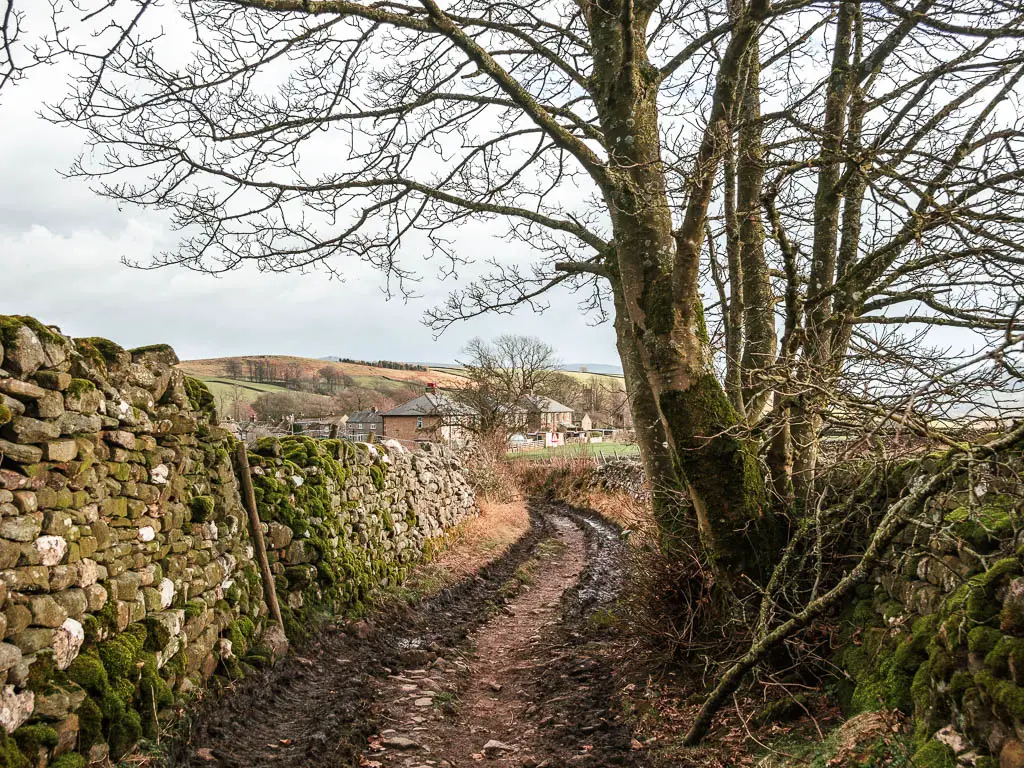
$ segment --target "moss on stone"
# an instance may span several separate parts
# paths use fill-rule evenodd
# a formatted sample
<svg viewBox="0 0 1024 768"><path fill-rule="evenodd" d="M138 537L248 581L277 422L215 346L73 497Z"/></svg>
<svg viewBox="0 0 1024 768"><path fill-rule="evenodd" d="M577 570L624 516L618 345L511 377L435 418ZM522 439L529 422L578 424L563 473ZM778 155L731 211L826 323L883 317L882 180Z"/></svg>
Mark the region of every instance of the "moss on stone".
<svg viewBox="0 0 1024 768"><path fill-rule="evenodd" d="M191 517L191 521L199 523L206 522L212 518L215 510L215 502L212 496L200 495L192 498L190 503Z"/></svg>
<svg viewBox="0 0 1024 768"><path fill-rule="evenodd" d="M66 394L77 397L92 391L96 389L94 383L86 379L78 378L73 378L70 383L66 391Z"/></svg>
<svg viewBox="0 0 1024 768"><path fill-rule="evenodd" d="M915 752L913 758L913 765L917 768L956 768L957 764L955 754L952 749L942 742L931 740Z"/></svg>
<svg viewBox="0 0 1024 768"><path fill-rule="evenodd" d="M32 768L33 763L28 760L19 748L17 743L12 737L8 735L4 729L0 728L0 765L4 768Z"/></svg>
<svg viewBox="0 0 1024 768"><path fill-rule="evenodd" d="M225 635L232 644L233 651L236 655L241 656L245 655L252 643L256 630L255 624L249 616L241 616L229 625Z"/></svg>
<svg viewBox="0 0 1024 768"><path fill-rule="evenodd" d="M148 617L142 621L147 631L143 649L147 651L161 651L168 646L171 637L170 632L164 624L152 617Z"/></svg>
<svg viewBox="0 0 1024 768"><path fill-rule="evenodd" d="M184 609L186 620L193 620L204 614L207 608L206 603L200 600L192 600L187 602Z"/></svg>
<svg viewBox="0 0 1024 768"><path fill-rule="evenodd" d="M0 315L0 343L11 346L15 341L15 335L20 328L26 327L30 330L43 342L54 344L59 344L65 341L64 337L31 316L19 315Z"/></svg>
<svg viewBox="0 0 1024 768"><path fill-rule="evenodd" d="M208 387L204 382L194 377L185 376L185 388L189 404L192 410L214 416L216 412L215 399Z"/></svg>
<svg viewBox="0 0 1024 768"><path fill-rule="evenodd" d="M386 486L386 481L384 469L379 465L375 464L370 466L370 473L373 484L377 491L383 491Z"/></svg>
<svg viewBox="0 0 1024 768"><path fill-rule="evenodd" d="M48 768L84 768L88 765L88 761L83 755L76 753L65 753L48 764Z"/></svg>
<svg viewBox="0 0 1024 768"><path fill-rule="evenodd" d="M125 349L119 345L112 341L101 337L85 337L87 338L76 339L76 343L83 343L88 345L97 352L102 358L105 364L109 365L118 361L119 357L125 353Z"/></svg>
<svg viewBox="0 0 1024 768"><path fill-rule="evenodd" d="M147 633L145 627L140 624L132 624L121 633L102 643L98 647L99 657L110 678L127 678L136 671L135 666L138 661L145 642Z"/></svg>
<svg viewBox="0 0 1024 768"><path fill-rule="evenodd" d="M159 732L159 723L156 715L161 709L170 706L174 703L174 697L170 687L160 675L158 669L155 655L151 653L143 653L140 659L141 667L137 696L137 708L140 714L141 724L144 736L151 739L155 739Z"/></svg>
<svg viewBox="0 0 1024 768"><path fill-rule="evenodd" d="M13 418L13 414L10 408L0 402L0 425L6 424L10 422Z"/></svg>
<svg viewBox="0 0 1024 768"><path fill-rule="evenodd" d="M29 755L36 755L41 748L50 749L56 746L58 742L58 734L53 727L43 724L31 724L21 726L12 734L21 751Z"/></svg>
<svg viewBox="0 0 1024 768"><path fill-rule="evenodd" d="M979 653L984 655L990 652L1002 638L1001 633L991 627L980 625L969 631L967 638L967 646L969 651Z"/></svg>
<svg viewBox="0 0 1024 768"><path fill-rule="evenodd" d="M39 652L31 666L25 687L37 694L49 693L57 689L66 687L70 681L66 673L57 668L52 652L48 650Z"/></svg>

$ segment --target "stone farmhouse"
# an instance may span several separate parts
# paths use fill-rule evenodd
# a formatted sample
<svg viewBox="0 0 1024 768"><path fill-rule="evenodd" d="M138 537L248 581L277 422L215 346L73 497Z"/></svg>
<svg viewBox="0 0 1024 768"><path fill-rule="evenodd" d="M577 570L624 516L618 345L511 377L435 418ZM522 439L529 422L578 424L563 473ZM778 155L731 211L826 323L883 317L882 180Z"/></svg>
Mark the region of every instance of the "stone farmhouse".
<svg viewBox="0 0 1024 768"><path fill-rule="evenodd" d="M469 405L457 402L445 393L439 390L436 384L428 384L424 394L379 415L382 422L382 437L403 440L442 440L447 441L468 439L479 416ZM573 409L547 397L530 395L523 398L519 406L517 416L527 431L556 432L571 427L573 422ZM359 414L352 414L349 418L350 426Z"/></svg>
<svg viewBox="0 0 1024 768"><path fill-rule="evenodd" d="M477 417L476 413L466 405L457 402L439 390L436 384L430 383L424 394L381 414L383 437L401 440L438 440L449 441L468 439L470 430Z"/></svg>

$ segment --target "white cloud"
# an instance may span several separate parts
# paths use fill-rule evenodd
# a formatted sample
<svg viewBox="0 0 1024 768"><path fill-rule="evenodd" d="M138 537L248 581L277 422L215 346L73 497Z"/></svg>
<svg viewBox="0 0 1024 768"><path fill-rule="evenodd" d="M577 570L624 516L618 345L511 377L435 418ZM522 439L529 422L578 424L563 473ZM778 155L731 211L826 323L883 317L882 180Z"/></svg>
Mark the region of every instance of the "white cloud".
<svg viewBox="0 0 1024 768"><path fill-rule="evenodd" d="M216 278L179 269L135 270L120 264L123 255L145 263L150 255L173 246L174 236L155 212L118 209L113 202L94 196L82 181L60 177L81 147L79 133L49 124L36 114L45 99L57 99L65 85L65 74L58 69L35 71L29 83L5 94L1 109L4 136L0 154L0 313L30 314L75 336L103 335L127 347L158 342L171 343L183 358L250 353L347 356L355 358L442 361L455 359L468 338L511 332L538 335L553 345L566 362L617 363L612 329L608 325L593 327L579 313L573 296L557 296L547 314L487 317L455 327L436 342L420 321L425 310L442 299L449 287L434 281L437 265L422 262L424 281L416 287L422 298L384 303L380 277L364 264L346 266L346 282L331 280L322 272L282 275L244 269ZM486 226L460 231L460 247L472 255L516 247L488 235ZM405 266L414 264L420 256L411 248Z"/></svg>

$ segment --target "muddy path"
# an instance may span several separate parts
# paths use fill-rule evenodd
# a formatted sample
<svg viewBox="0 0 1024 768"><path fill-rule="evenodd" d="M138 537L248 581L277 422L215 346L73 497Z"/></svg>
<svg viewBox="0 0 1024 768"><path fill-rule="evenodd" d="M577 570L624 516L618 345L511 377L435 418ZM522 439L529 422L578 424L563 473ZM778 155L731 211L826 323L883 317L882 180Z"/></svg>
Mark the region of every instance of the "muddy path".
<svg viewBox="0 0 1024 768"><path fill-rule="evenodd" d="M197 712L188 739L180 740L170 754L169 765L222 766L351 766L411 768L457 768L478 763L523 767L639 765L641 754L632 749L630 734L615 713L613 680L593 650L601 644L603 628L594 619L618 588L620 547L617 528L590 513L557 505L536 504L531 507L532 529L502 556L474 576L417 605L347 627L331 626L274 667L240 682L235 690Z"/></svg>

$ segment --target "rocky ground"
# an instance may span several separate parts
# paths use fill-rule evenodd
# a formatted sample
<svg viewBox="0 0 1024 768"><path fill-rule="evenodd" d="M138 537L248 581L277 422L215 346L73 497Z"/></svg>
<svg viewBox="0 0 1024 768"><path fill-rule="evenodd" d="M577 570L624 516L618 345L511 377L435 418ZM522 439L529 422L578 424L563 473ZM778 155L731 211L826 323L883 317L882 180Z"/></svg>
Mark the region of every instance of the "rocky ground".
<svg viewBox="0 0 1024 768"><path fill-rule="evenodd" d="M613 599L618 581L619 539L616 528L594 516L562 506L539 505L532 509L533 528L493 563L432 598L369 622L330 627L275 667L238 684L237 689L198 712L188 739L180 739L169 755L171 765L220 766L348 766L418 768L483 764L529 767L638 765L643 754L617 713L615 687L607 667L588 651L604 630L600 618L604 606Z"/></svg>

